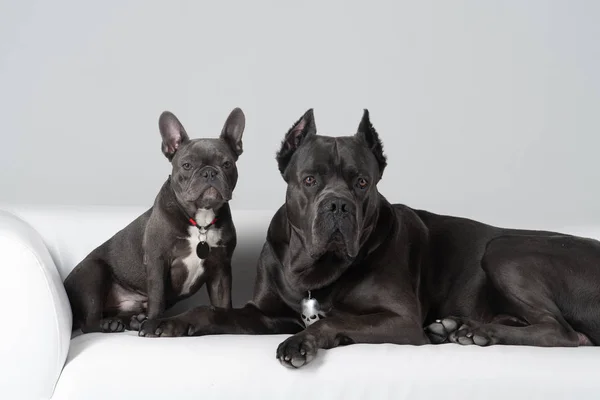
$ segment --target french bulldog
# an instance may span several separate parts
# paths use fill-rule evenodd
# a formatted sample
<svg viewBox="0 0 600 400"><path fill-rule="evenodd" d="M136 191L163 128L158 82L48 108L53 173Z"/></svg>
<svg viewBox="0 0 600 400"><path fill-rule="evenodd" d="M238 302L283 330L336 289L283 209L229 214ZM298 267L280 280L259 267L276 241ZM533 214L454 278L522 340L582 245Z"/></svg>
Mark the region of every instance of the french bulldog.
<svg viewBox="0 0 600 400"><path fill-rule="evenodd" d="M82 332L119 332L125 330L138 330L143 321L155 319L176 302L192 295L206 282L210 304L221 309L231 308L231 260L236 244L236 233L229 205L238 177L236 162L242 153L242 137L245 126L245 116L241 109L236 108L229 114L219 138L190 139L183 126L174 114L164 111L159 118L159 128L162 139L162 152L172 164L172 173L162 186L151 208L93 251L73 269L64 282L73 312L73 329L80 328Z"/></svg>

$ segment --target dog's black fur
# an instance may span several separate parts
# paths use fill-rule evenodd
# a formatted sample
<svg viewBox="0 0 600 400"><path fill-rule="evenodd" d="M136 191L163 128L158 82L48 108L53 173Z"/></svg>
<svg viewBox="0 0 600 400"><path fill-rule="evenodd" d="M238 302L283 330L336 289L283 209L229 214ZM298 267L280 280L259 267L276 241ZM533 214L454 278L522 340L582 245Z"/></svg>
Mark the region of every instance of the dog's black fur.
<svg viewBox="0 0 600 400"><path fill-rule="evenodd" d="M211 304L221 308L231 308L231 257L236 245L236 234L228 204L238 179L236 162L242 151L242 136L245 125L244 113L238 108L231 112L218 139L190 139L178 119L171 112L164 112L159 119L159 127L162 138L162 151L172 165L172 176L164 183L151 208L106 242L91 252L69 275L64 283L73 311L73 329L81 328L83 332L118 332L127 329L137 330L143 320L157 318L174 303L193 294L206 282ZM208 257L202 261L196 255L195 242L199 233L187 220L191 215L204 227L216 216L216 223L208 229L208 241L211 248ZM206 220L199 220L199 216L206 216Z"/></svg>
<svg viewBox="0 0 600 400"><path fill-rule="evenodd" d="M300 367L313 359L318 349L353 343L392 343L417 345L450 341L463 344L514 344L544 346L575 346L600 342L600 242L551 232L500 229L467 219L439 215L389 203L378 191L376 186L386 166L381 142L366 109L356 135L336 138L317 135L311 109L288 132L277 155L279 169L288 185L286 201L273 218L259 262L254 299L241 309L226 310L201 307L175 317L146 323L140 330L141 336L170 336L239 333L259 334L278 333L294 334L279 346L276 357L286 366ZM303 330L299 306L310 290L327 316Z"/></svg>

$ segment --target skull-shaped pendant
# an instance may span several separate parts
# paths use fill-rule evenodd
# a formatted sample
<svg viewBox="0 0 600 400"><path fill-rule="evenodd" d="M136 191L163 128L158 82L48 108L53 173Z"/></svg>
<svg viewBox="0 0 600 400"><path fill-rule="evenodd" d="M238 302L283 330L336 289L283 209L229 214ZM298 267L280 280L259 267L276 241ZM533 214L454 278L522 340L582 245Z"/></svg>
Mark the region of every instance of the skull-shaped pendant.
<svg viewBox="0 0 600 400"><path fill-rule="evenodd" d="M315 299L310 297L310 291L309 293L309 297L301 300L301 311L302 309L301 317L306 327L311 325L322 318L323 318L318 301Z"/></svg>

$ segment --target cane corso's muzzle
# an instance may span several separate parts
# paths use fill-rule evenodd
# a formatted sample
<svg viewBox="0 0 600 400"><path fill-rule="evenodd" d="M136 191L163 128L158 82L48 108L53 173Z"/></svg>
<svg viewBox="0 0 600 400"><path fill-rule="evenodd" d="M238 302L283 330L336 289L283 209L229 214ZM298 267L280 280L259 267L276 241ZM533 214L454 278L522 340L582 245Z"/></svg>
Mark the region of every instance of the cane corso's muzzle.
<svg viewBox="0 0 600 400"><path fill-rule="evenodd" d="M357 209L353 200L348 197L334 194L325 194L316 205L316 211L312 226L313 247L314 251L311 256L317 258L328 252L332 252L341 257L348 258L355 258L358 252L358 238Z"/></svg>

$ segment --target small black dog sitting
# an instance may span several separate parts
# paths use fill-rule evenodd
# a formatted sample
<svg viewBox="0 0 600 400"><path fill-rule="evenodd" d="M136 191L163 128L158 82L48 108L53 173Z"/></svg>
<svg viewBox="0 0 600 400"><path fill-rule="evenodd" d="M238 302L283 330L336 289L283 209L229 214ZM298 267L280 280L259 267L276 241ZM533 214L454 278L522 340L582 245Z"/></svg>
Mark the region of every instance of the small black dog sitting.
<svg viewBox="0 0 600 400"><path fill-rule="evenodd" d="M245 115L237 107L229 115L219 139L190 139L178 119L171 112L165 112L160 116L159 125L162 141L162 151L172 164L172 175L162 187L152 207L102 245L91 252L67 277L65 285L73 312L73 329L81 328L82 332L118 332L128 329L137 330L145 319L155 319L176 302L193 294L206 282L210 301L213 306L231 308L231 257L236 245L236 234L228 202L236 185L238 176L236 162L242 151L242 136L245 125Z"/></svg>

